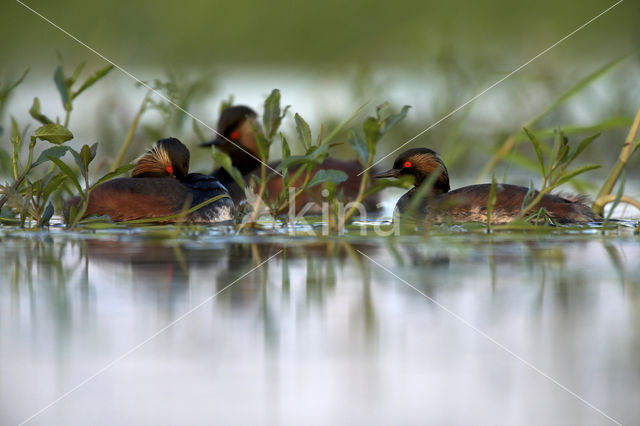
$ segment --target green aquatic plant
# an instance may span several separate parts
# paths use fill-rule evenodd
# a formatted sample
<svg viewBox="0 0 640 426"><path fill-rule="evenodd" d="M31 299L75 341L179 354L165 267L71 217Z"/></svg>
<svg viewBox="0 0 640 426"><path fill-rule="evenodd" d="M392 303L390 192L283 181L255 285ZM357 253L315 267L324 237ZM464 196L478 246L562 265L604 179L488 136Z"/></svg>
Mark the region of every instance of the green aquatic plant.
<svg viewBox="0 0 640 426"><path fill-rule="evenodd" d="M33 220L37 226L47 225L55 210L50 200L54 192L60 191L68 179L79 188L76 175L61 159L68 151L72 153L77 163L87 165L79 169L85 178L88 189L88 164L95 155L96 143L92 148L85 145L79 153L64 144L74 138L73 134L68 128L75 99L81 94L108 74L113 67L109 66L95 72L76 88L76 84L84 67L83 63L76 67L71 76L66 76L61 64L55 69L53 79L61 99L65 113L63 125L61 118L57 117L53 120L43 113L40 101L36 96L28 113L32 118L41 124L29 138L26 163L21 159L23 143L27 137L29 125L22 129L15 118L11 117L11 134L12 156L0 148L0 158L6 159L10 156L13 182L8 182L0 186L0 209L7 205L13 214L6 214L3 221L24 226L27 220ZM3 106L9 94L26 76L26 72L19 80L0 93L0 100ZM34 160L35 150L39 140L55 145L41 151L39 156ZM36 167L49 162L49 170L40 178L36 173Z"/></svg>
<svg viewBox="0 0 640 426"><path fill-rule="evenodd" d="M29 139L28 151L26 164L21 167L20 154L27 129L21 132L16 120L12 116L12 132L11 141L13 148L12 160L13 182L0 185L0 209L7 203L12 211L20 218L16 221L20 226L24 226L26 219L32 219L36 221L37 226L47 224L53 213L53 206L48 202L53 191L57 190L64 179L61 175L50 171L42 179L35 179L33 175L34 169L41 164L48 162L52 157L56 159L64 155L69 148L61 145L73 138L73 134L66 128L58 124L47 124L38 128ZM45 149L34 162L34 151L38 140L50 142L56 146Z"/></svg>
<svg viewBox="0 0 640 426"><path fill-rule="evenodd" d="M600 191L593 205L594 211L599 214L603 214L605 204L613 202L618 203L621 201L633 205L640 210L640 201L634 199L623 194L613 195L611 193L619 177L623 173L630 158L640 147L640 139L636 139L640 125L640 109L639 109L632 124L621 150L617 161ZM621 187L625 185L621 184Z"/></svg>
<svg viewBox="0 0 640 426"><path fill-rule="evenodd" d="M626 55L608 63L581 79L546 106L535 116L527 122L524 126L508 136L500 146L492 155L490 159L485 165L475 179L476 183L482 179L502 161L507 158L517 144L524 141L530 140L529 134L534 134L537 138L541 139L552 136L554 132L550 129L534 130L535 126L565 103L580 93L587 87L599 79L608 74L618 66L631 57L631 55ZM622 118L616 117L593 126L583 127L569 127L569 133L580 133L596 131L600 132L626 126L628 122L628 118ZM528 133L523 131L524 128L529 129ZM561 127L565 130L564 126Z"/></svg>
<svg viewBox="0 0 640 426"><path fill-rule="evenodd" d="M544 152L549 152L549 148L545 141L538 138L533 132L526 128L524 128L525 133L527 134L532 144L538 161L542 178L542 184L539 191L534 192L532 185L525 197L519 217L538 222L544 212L538 212L532 217L525 216L541 201L542 197L561 185L568 182L575 177L583 173L602 167L597 164L588 164L569 169L570 166L599 135L598 133L582 140L577 147L571 146L568 139L562 132L558 130L555 135L553 148L551 149L548 161L545 161Z"/></svg>
<svg viewBox="0 0 640 426"><path fill-rule="evenodd" d="M158 122L144 124L143 129L148 139L155 140L161 139L171 134L181 134L188 123L189 114L185 112L197 107L198 103L208 98L215 92L216 86L214 75L210 72L190 76L182 73L168 72L165 79L155 79L144 82L144 86L163 96L148 96L139 109L146 111L154 111L160 114L163 118ZM194 133L198 134L197 126L194 126ZM137 86L143 86L139 82Z"/></svg>
<svg viewBox="0 0 640 426"><path fill-rule="evenodd" d="M377 106L375 110L375 116L370 116L366 118L362 126L362 134L353 130L349 133L348 141L357 153L360 162L364 169L361 176L361 181L358 193L355 199L340 218L340 228L358 211L359 207L366 196L390 186L405 186L407 181L401 180L392 181L386 180L378 180L373 184L370 183L370 178L371 170L376 153L378 144L385 134L403 120L411 107L407 105L403 106L399 112L395 113L391 110L389 103L386 102Z"/></svg>
<svg viewBox="0 0 640 426"><path fill-rule="evenodd" d="M289 140L279 129L290 106L282 108L280 104L281 94L277 88L265 99L261 126L254 122L251 123L258 150L258 154L261 164L258 174L250 177L249 185L255 187L256 197L251 199L252 211L246 220L242 228L254 226L264 206L273 218L295 218L295 202L306 190L331 181L334 185L327 188L330 193L336 185L346 180L347 175L339 170L316 169L329 155L329 151L337 135L361 112L364 107L360 108L340 123L325 136L323 126L315 139L309 125L300 114L295 113L294 118L297 140L297 146L304 154L292 155ZM232 164L228 155L213 147L214 161L226 170L242 188L246 185L244 177ZM271 147L278 137L282 146L282 157L280 163L269 165ZM276 194L268 194L268 182L278 175L282 177L283 183L282 189Z"/></svg>
<svg viewBox="0 0 640 426"><path fill-rule="evenodd" d="M135 165L129 164L121 166L99 178L92 184L89 183L89 165L95 159L97 152L98 144L96 143L91 146L84 144L79 152L69 147L67 147L71 153L78 168L84 184L84 190L76 173L65 163L61 159L53 157L48 157L68 179L77 190L81 200L79 205L72 203L70 204L67 216L67 225L71 228L75 227L83 216L88 206L89 196L92 190L102 183L111 179L132 169Z"/></svg>
<svg viewBox="0 0 640 426"><path fill-rule="evenodd" d="M62 102L63 107L65 111L65 116L63 126L68 129L70 123L71 113L73 109L73 103L76 98L85 91L107 75L115 66L110 65L98 70L91 75L76 89L74 89L75 84L80 76L87 62L82 62L76 67L71 75L66 75L62 63L54 70L54 81ZM44 124L48 124L52 121L45 116L38 118L32 112L31 116ZM37 98L33 100L35 108ZM39 114L39 101L37 111ZM60 123L59 117L56 122Z"/></svg>

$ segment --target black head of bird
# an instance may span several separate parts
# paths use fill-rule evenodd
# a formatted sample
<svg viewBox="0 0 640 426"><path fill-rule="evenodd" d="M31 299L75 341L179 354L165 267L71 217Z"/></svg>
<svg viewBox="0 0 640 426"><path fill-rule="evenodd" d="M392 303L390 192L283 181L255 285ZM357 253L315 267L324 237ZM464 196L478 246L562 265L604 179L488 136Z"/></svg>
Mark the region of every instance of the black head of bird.
<svg viewBox="0 0 640 426"><path fill-rule="evenodd" d="M182 142L175 138L165 138L156 142L156 145L136 160L136 164L131 173L132 177L167 177L172 176L182 181L188 174L190 155L188 148Z"/></svg>
<svg viewBox="0 0 640 426"><path fill-rule="evenodd" d="M393 177L398 177L406 175L411 175L415 177L414 186L419 186L435 172L438 176L434 183L434 193L447 193L450 189L448 172L443 162L434 151L426 148L416 148L405 151L396 157L393 168L381 173L376 174L374 177L378 178Z"/></svg>
<svg viewBox="0 0 640 426"><path fill-rule="evenodd" d="M223 110L218 121L217 129L218 135L214 140L202 143L200 146L209 146L213 145L230 156L234 165L251 164L253 168L258 156L258 149L254 134L254 129L261 130L257 118L257 113L249 107L238 105L227 108Z"/></svg>

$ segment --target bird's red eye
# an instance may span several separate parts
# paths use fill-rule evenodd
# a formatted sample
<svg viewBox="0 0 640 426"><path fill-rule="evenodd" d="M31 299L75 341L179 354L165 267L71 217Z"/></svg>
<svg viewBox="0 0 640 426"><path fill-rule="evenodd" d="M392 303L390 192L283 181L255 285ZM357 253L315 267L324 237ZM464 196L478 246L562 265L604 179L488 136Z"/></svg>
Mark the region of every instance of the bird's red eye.
<svg viewBox="0 0 640 426"><path fill-rule="evenodd" d="M240 132L237 130L235 130L230 133L230 139L235 141L239 139L240 137Z"/></svg>
<svg viewBox="0 0 640 426"><path fill-rule="evenodd" d="M171 166L166 166L165 170L170 174L173 175L173 167Z"/></svg>
<svg viewBox="0 0 640 426"><path fill-rule="evenodd" d="M409 161L406 161L403 165L404 168L410 168L412 165L413 164Z"/></svg>

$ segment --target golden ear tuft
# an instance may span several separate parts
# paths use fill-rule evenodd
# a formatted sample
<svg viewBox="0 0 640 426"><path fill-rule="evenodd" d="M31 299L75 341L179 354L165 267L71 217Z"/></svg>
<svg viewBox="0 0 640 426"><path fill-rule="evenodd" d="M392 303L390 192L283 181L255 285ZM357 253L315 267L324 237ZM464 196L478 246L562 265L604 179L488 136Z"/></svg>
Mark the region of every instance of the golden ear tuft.
<svg viewBox="0 0 640 426"><path fill-rule="evenodd" d="M173 171L173 168L171 160L166 150L161 147L156 145L136 160L136 164L131 174L132 177L160 177L170 175L169 170Z"/></svg>

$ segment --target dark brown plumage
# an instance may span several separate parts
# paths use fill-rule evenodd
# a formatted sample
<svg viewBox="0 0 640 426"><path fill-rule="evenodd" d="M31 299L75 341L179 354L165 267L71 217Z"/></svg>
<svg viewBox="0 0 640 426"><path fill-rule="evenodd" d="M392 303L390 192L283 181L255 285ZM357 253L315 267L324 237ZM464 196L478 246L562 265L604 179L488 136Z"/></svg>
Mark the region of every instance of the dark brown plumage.
<svg viewBox="0 0 640 426"><path fill-rule="evenodd" d="M139 158L130 178L116 178L98 185L90 194L88 206L84 216L99 215L108 215L115 221L123 221L147 218L155 218L174 215L219 195L228 194L227 189L214 177L196 173L188 173L189 161L189 151L178 139L168 138L158 141L156 145ZM185 221L197 223L208 223L225 221L234 219L235 208L232 200L227 197L213 202L187 215ZM171 219L167 222L176 221Z"/></svg>
<svg viewBox="0 0 640 426"><path fill-rule="evenodd" d="M201 147L213 145L230 156L232 164L240 171L248 183L253 173L258 174L261 163L258 158L258 150L251 123L258 128L257 113L247 106L234 106L226 109L222 112L218 122L218 132L222 135L211 141L202 143ZM363 169L357 161L345 161L333 159L326 159L323 163L317 166L312 175L323 169L334 169L344 171L348 176L347 180L337 186L337 191L342 193L347 201L356 199L362 177L358 175ZM309 202L317 204L312 209L307 211L308 215L321 213L321 204L324 199L321 195L322 187L317 186L307 190L296 199L296 212L298 212ZM238 205L246 200L244 188L240 188L227 172L222 168L218 168L211 174L224 184L229 190L234 202ZM268 173L272 176L267 187L267 197L269 201L274 202L284 186L282 178L268 169ZM363 203L369 211L376 210L379 199L377 193L365 198ZM303 175L295 182L291 182L290 185L300 187L307 176ZM291 166L288 171L291 176L297 170L298 166ZM279 162L273 162L268 165L273 169L277 169Z"/></svg>
<svg viewBox="0 0 640 426"><path fill-rule="evenodd" d="M452 222L456 223L469 222L487 222L487 207L491 188L490 184L472 185L450 191L448 172L444 164L434 151L426 148L416 148L404 152L397 157L392 168L375 176L379 178L410 175L415 177L415 186L402 196L396 205L396 210L401 214L408 213L409 205L421 186L432 174L437 172L438 176L429 194L421 201L415 213L435 223ZM585 203L585 197L545 194L540 201L529 213L533 213L543 208L549 217L558 223L584 223L602 220ZM492 224L508 223L520 215L524 198L529 190L525 187L507 184L496 184L496 199L491 219ZM539 194L535 192L529 196L532 201Z"/></svg>

